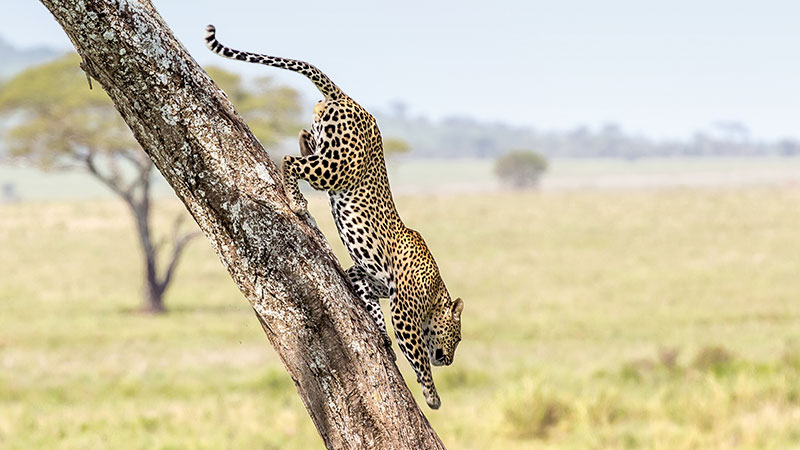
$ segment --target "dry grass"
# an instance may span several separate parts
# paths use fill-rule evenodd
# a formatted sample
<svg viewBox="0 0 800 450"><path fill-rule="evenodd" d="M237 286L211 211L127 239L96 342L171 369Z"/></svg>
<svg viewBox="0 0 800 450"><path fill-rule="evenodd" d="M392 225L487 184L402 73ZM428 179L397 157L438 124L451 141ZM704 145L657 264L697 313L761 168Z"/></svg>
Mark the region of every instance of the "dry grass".
<svg viewBox="0 0 800 450"><path fill-rule="evenodd" d="M800 279L798 275L800 190L791 187L737 190L672 190L656 192L589 192L473 195L398 198L399 210L409 225L422 232L438 261L451 293L465 298L464 337L454 366L434 371L444 406L427 414L447 445L458 449L619 448L788 448L800 442ZM137 314L140 265L126 210L112 201L0 205L0 447L5 449L60 448L318 448L321 444L288 378L251 313L206 242L194 242L167 298L172 314L157 318ZM323 200L315 198L311 209L339 254L344 255ZM416 396L423 403L406 362L399 361ZM163 210L176 211L173 203L159 205Z"/></svg>

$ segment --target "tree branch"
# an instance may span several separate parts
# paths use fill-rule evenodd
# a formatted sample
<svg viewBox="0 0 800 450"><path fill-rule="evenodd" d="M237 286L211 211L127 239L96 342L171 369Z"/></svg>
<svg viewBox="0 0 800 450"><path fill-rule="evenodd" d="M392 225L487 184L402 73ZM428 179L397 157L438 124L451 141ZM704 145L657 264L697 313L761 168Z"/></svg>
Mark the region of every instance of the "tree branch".
<svg viewBox="0 0 800 450"><path fill-rule="evenodd" d="M172 252L167 267L158 285L162 291L165 291L170 282L175 269L176 268L183 251L188 243L193 239L201 235L198 231L180 234L180 229L183 222L184 215L178 215L173 223ZM156 248L161 245L161 241L156 246Z"/></svg>
<svg viewBox="0 0 800 450"><path fill-rule="evenodd" d="M127 203L132 204L134 200L132 194L127 190L122 188L120 184L119 177L115 176L109 176L100 171L96 164L95 159L96 152L90 150L83 158L85 165L89 172L114 192L125 200Z"/></svg>
<svg viewBox="0 0 800 450"><path fill-rule="evenodd" d="M107 92L145 150L198 223L244 295L252 305L265 332L292 379L327 448L435 449L444 447L412 397L383 343L379 331L350 289L325 239L311 221L302 221L288 208L279 172L223 94L182 47L148 1L41 0L61 24L91 71L91 75Z"/></svg>

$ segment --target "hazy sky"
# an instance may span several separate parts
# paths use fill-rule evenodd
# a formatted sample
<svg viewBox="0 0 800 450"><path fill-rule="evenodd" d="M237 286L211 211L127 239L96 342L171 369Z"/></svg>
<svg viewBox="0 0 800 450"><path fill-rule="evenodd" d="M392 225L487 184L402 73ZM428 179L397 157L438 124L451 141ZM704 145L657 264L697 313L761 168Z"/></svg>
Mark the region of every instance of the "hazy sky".
<svg viewBox="0 0 800 450"><path fill-rule="evenodd" d="M658 137L684 137L719 120L739 120L747 124L756 138L800 137L800 1L675 0L658 2L612 0L602 1L426 1L384 2L347 0L287 2L242 0L210 1L153 0L156 7L194 57L203 64L212 63L249 74L270 74L306 93L309 104L320 96L300 75L224 60L206 50L201 36L207 23L216 24L220 41L235 48L306 60L321 68L352 97L369 108L386 108L393 100L407 103L412 114L421 113L437 118L457 114L557 130L616 121L627 131ZM46 45L69 49L69 41L41 3L31 0L5 0L0 21L0 36L18 46Z"/></svg>

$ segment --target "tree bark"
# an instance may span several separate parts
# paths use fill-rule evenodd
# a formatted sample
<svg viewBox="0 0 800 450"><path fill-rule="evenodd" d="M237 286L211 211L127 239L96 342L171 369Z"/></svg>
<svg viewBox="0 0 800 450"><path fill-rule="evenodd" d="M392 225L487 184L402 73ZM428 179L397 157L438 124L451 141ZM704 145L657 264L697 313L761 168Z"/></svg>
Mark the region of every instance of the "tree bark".
<svg viewBox="0 0 800 450"><path fill-rule="evenodd" d="M303 220L290 211L276 167L224 95L182 47L148 0L41 0L68 34L83 60L85 70L103 86L149 156L193 216L255 312L267 336L290 375L327 449L384 448L432 449L445 448L415 402L382 342L379 332L349 288L344 274L321 233L311 219ZM204 29L198 29L197 38L202 39Z"/></svg>

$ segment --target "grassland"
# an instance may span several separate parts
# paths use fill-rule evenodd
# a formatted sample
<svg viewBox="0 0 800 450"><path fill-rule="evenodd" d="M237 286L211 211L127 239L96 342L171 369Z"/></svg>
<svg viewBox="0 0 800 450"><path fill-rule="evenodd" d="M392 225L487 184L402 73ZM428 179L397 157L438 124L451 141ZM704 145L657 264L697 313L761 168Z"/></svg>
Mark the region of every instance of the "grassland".
<svg viewBox="0 0 800 450"><path fill-rule="evenodd" d="M542 190L606 189L735 186L772 186L800 182L800 158L778 157L672 157L631 160L603 158L569 159L554 159L549 161L549 168L541 183ZM498 184L493 172L493 159L418 159L402 158L389 160L389 169L393 191L398 194L461 193L493 192L498 190ZM80 171L64 172L44 172L31 168L0 165L0 185L12 184L22 199L51 201L58 200L109 199L115 195L93 177ZM158 197L172 197L172 190L160 176L154 181L153 192Z"/></svg>
<svg viewBox="0 0 800 450"><path fill-rule="evenodd" d="M656 449L793 448L800 440L800 187L771 188L589 192L585 191L399 197L398 204L406 223L422 232L436 256L451 293L465 298L464 335L454 366L434 371L444 407L426 414L451 449L638 448ZM138 314L139 259L127 212L114 201L67 201L0 206L0 449L63 448L317 448L322 445L291 384L251 312L205 241L194 242L168 295L169 316L155 317ZM323 200L314 198L310 207L339 254L344 257ZM405 361L398 361L420 403L424 404ZM165 201L158 206L166 214L180 208Z"/></svg>

